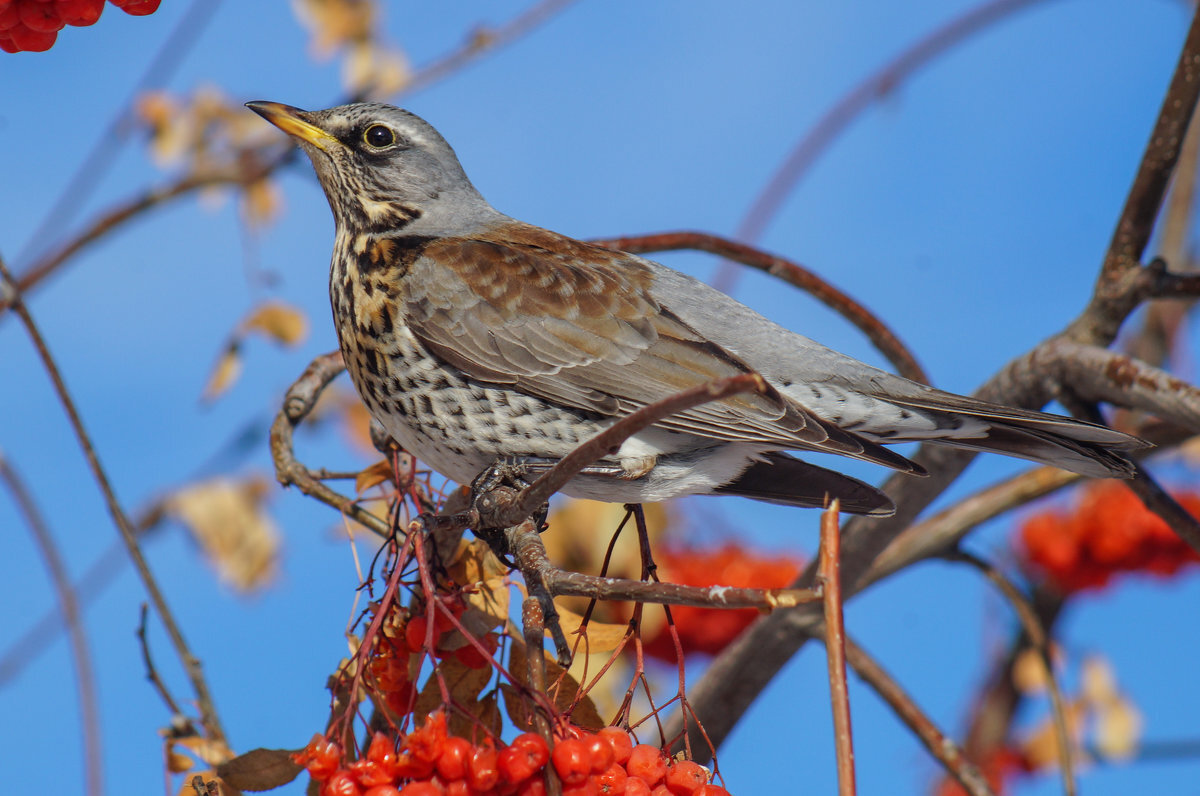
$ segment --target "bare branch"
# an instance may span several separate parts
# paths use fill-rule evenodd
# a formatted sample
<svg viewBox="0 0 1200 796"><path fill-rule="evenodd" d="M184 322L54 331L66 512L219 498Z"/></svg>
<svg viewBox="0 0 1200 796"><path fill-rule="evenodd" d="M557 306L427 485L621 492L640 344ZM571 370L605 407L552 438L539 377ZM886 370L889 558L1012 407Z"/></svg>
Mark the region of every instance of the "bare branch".
<svg viewBox="0 0 1200 796"><path fill-rule="evenodd" d="M141 580L191 681L205 729L212 740L224 741L225 737L199 659L193 655L142 553L135 528L122 508L57 366L36 323L22 300L21 293L4 261L0 257L0 299L5 299L24 325L63 406L94 479L104 496L109 513L118 529Z"/></svg>
<svg viewBox="0 0 1200 796"><path fill-rule="evenodd" d="M387 521L365 510L352 499L343 496L325 485L295 457L293 446L293 431L313 409L321 392L345 368L340 352L335 351L318 357L312 361L301 376L287 391L283 404L271 427L269 442L277 480L284 486L294 485L304 494L315 498L331 506L383 538L390 536L391 528Z"/></svg>
<svg viewBox="0 0 1200 796"><path fill-rule="evenodd" d="M822 516L818 582L824 590L823 599L825 638L832 704L839 791L840 796L853 796L856 792L853 741L846 672L846 639L843 618L842 594L839 567L839 536L838 517L839 505L836 498Z"/></svg>
<svg viewBox="0 0 1200 796"><path fill-rule="evenodd" d="M74 662L79 692L86 785L88 796L99 796L103 791L103 767L101 753L101 739L95 680L88 643L77 596L53 535L32 494L0 450L0 480L5 483L32 534L54 586L62 619L67 626L69 643Z"/></svg>
<svg viewBox="0 0 1200 796"><path fill-rule="evenodd" d="M1054 674L1050 650L1050 639L1046 628L1041 621L1033 604L1016 586L995 567L988 562L964 551L959 550L945 555L946 560L968 564L983 573L997 588L1013 608L1021 624L1023 631L1040 657L1046 673L1047 686L1050 696L1064 788L1067 796L1073 796L1077 791L1071 741L1067 722L1065 702Z"/></svg>
<svg viewBox="0 0 1200 796"><path fill-rule="evenodd" d="M701 232L672 232L591 241L598 245L635 254L688 249L708 252L770 274L808 293L855 325L891 363L901 376L927 384L929 379L911 351L883 321L854 299L815 273L792 261L732 240Z"/></svg>

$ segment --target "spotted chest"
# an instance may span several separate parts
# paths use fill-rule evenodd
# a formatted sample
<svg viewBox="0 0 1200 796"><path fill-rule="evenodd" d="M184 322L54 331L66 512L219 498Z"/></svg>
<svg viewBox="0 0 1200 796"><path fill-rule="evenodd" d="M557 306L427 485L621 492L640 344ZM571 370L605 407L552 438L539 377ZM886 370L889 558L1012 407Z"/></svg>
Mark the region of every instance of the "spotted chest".
<svg viewBox="0 0 1200 796"><path fill-rule="evenodd" d="M611 423L613 419L556 405L508 387L478 382L431 354L404 323L404 283L410 263L420 255L421 242L340 236L331 267L330 297L342 355L357 391L372 414L401 445L431 467L458 482L468 482L502 455L558 459Z"/></svg>

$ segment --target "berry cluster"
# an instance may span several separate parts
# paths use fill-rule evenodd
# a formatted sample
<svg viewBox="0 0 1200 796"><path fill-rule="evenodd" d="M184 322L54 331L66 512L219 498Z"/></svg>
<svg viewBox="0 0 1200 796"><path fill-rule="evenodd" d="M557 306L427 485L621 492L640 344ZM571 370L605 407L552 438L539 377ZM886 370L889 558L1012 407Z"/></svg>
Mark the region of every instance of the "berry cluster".
<svg viewBox="0 0 1200 796"><path fill-rule="evenodd" d="M10 53L25 51L43 52L51 48L57 39L58 32L66 26L90 26L99 19L104 8L105 0L0 0L0 49ZM131 15L142 16L154 13L159 7L161 0L108 0L114 5Z"/></svg>
<svg viewBox="0 0 1200 796"><path fill-rule="evenodd" d="M656 746L634 745L628 733L610 726L595 734L583 732L557 741L552 751L541 736L531 732L519 735L509 745L498 748L490 740L476 745L464 738L448 735L445 713L431 714L423 725L396 743L384 733L376 733L363 757L345 764L340 745L317 734L305 748L293 754L293 760L307 769L312 779L321 783L320 796L541 796L546 793L544 781L545 767L550 764L568 796L730 796L725 788L709 783L709 770L689 760L669 761Z"/></svg>
<svg viewBox="0 0 1200 796"><path fill-rule="evenodd" d="M740 546L731 543L714 550L669 550L657 556L660 575L666 581L697 586L722 585L735 587L780 588L788 586L798 574L803 564L799 560L777 555L769 557L750 552ZM755 609L736 610L675 606L671 611L684 653L717 654L759 616ZM643 642L646 654L671 662L675 660L674 644L664 626L661 631Z"/></svg>
<svg viewBox="0 0 1200 796"><path fill-rule="evenodd" d="M423 614L410 618L396 629L385 623L371 656L369 670L374 680L375 689L393 711L402 716L408 714L415 699L416 686L412 678L412 655L425 649L426 638L429 633L429 621ZM451 649L446 646L453 637L462 642L462 636L454 634L454 624L442 611L435 611L432 632L433 646L431 653L437 659L453 658L469 668L481 669L491 665L491 661L474 644L466 643ZM489 653L494 654L500 642L497 633L488 633L479 639L480 645ZM460 619L466 607L460 602L448 603L449 612Z"/></svg>
<svg viewBox="0 0 1200 796"><path fill-rule="evenodd" d="M1165 576L1174 575L1183 565L1200 561L1200 556L1176 535L1163 520L1145 508L1139 499L1123 485L1115 482L1098 482L1083 491L1083 499L1075 513L1042 512L1031 517L1020 527L1020 540L1025 558L1047 574L1054 584L1065 593L1105 586L1117 573L1139 571ZM1175 495L1181 505L1194 516L1200 516L1200 495Z"/></svg>

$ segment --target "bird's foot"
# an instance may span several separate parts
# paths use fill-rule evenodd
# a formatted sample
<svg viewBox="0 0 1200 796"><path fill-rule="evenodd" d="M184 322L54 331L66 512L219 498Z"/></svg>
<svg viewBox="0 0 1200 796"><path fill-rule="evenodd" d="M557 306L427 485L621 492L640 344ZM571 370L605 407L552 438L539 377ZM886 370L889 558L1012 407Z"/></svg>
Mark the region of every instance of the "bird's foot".
<svg viewBox="0 0 1200 796"><path fill-rule="evenodd" d="M470 504L479 521L472 529L476 536L485 541L501 561L511 568L515 568L505 532L506 523L498 519L506 516L515 505L521 494L530 485L527 477L531 469L525 460L515 457L502 457L472 481ZM539 533L547 528L548 504L544 502L531 516Z"/></svg>

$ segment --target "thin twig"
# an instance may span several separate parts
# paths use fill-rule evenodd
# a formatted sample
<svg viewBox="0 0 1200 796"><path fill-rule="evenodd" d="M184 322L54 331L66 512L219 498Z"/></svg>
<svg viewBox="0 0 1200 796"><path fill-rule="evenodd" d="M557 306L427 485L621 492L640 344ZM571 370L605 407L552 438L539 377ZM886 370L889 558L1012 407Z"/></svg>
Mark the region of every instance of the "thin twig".
<svg viewBox="0 0 1200 796"><path fill-rule="evenodd" d="M867 107L884 99L922 67L943 53L976 33L987 29L1000 19L1033 4L1039 0L993 0L974 8L915 43L882 68L857 85L825 113L793 148L744 216L736 234L737 238L751 243L757 241L796 184L823 153ZM727 289L733 271L723 271L712 281L721 289Z"/></svg>
<svg viewBox="0 0 1200 796"><path fill-rule="evenodd" d="M387 538L392 533L388 522L358 505L354 500L341 495L327 486L312 472L296 459L293 446L293 433L296 426L310 413L322 391L344 368L340 352L335 351L318 357L312 361L301 376L287 391L283 404L271 427L269 443L277 480L284 486L294 485L302 492L331 506L383 538Z"/></svg>
<svg viewBox="0 0 1200 796"><path fill-rule="evenodd" d="M0 450L0 480L5 483L31 532L54 586L62 619L68 630L69 645L75 667L80 702L82 739L84 754L86 792L92 796L97 796L103 792L103 770L99 713L96 696L95 674L91 662L91 656L77 596L53 535L32 494Z"/></svg>
<svg viewBox="0 0 1200 796"><path fill-rule="evenodd" d="M75 211L86 204L105 173L116 163L115 150L123 142L134 103L138 96L152 87L168 84L179 66L201 36L220 4L220 0L193 0L160 46L123 102L104 128L100 130L90 150L39 223L16 260L19 265L39 243L70 223Z"/></svg>
<svg viewBox="0 0 1200 796"><path fill-rule="evenodd" d="M818 577L824 591L823 601L825 624L825 639L833 716L839 791L840 796L853 796L856 792L853 740L846 673L846 639L843 618L841 585L839 569L839 532L838 521L839 505L836 498L821 517L820 568Z"/></svg>
<svg viewBox="0 0 1200 796"><path fill-rule="evenodd" d="M495 29L482 29L474 31L462 46L423 67L402 90L400 94L407 95L415 93L454 73L485 53L493 51L529 33L568 6L574 0L541 0L505 24Z"/></svg>
<svg viewBox="0 0 1200 796"><path fill-rule="evenodd" d="M1059 759L1065 794L1072 796L1077 792L1071 739L1067 721L1065 701L1054 674L1048 633L1031 601L1002 573L987 561L965 551L957 550L943 555L946 560L970 565L985 575L997 588L1013 608L1021 624L1023 631L1040 657L1045 670L1058 746Z"/></svg>
<svg viewBox="0 0 1200 796"><path fill-rule="evenodd" d="M63 406L94 479L104 495L108 510L125 543L136 570L191 682L201 714L201 720L211 740L224 742L225 738L199 659L192 653L141 551L136 530L121 506L57 366L4 261L0 257L0 299L6 299L24 325Z"/></svg>
<svg viewBox="0 0 1200 796"><path fill-rule="evenodd" d="M708 252L759 270L784 281L806 292L839 314L859 329L878 350L888 359L899 374L922 383L928 383L928 377L911 351L881 319L860 303L812 271L792 261L726 238L699 232L671 232L590 241L598 245L635 254L682 250L694 250Z"/></svg>
<svg viewBox="0 0 1200 796"><path fill-rule="evenodd" d="M705 717L707 729L719 745L766 685L804 643L807 631L821 620L815 611L804 608L778 612L759 620L721 653L691 690L691 700L699 714ZM1140 256L1150 225L1142 223L1148 207L1156 210L1162 198L1159 188L1165 186L1183 137L1183 129L1195 110L1200 84L1200 15L1192 21L1167 95L1114 237L1112 248ZM893 476L883 487L897 504L893 517L849 520L842 532L843 580L855 594L858 581L893 537L951 485L974 455L947 448L939 449L925 445L912 457L932 475L924 480ZM1111 279L1103 268L1092 303L1062 335L1078 343L1106 346L1137 302L1127 294L1138 291L1138 272L1128 279ZM1010 363L976 392L976 397L1010 405L1037 408L1053 396L1038 374ZM810 566L796 584L809 584L815 572Z"/></svg>
<svg viewBox="0 0 1200 796"><path fill-rule="evenodd" d="M909 727L930 753L971 796L995 796L982 772L965 755L961 747L943 733L917 705L910 695L895 681L879 663L851 638L845 640L847 662L864 681L890 706L900 720ZM824 641L826 631L823 625L813 634Z"/></svg>
<svg viewBox="0 0 1200 796"><path fill-rule="evenodd" d="M165 684L158 674L157 670L152 661L147 634L147 628L148 606L143 602L140 609L138 626L136 634L138 639L147 680L149 680L166 705L172 716L181 716L185 715Z"/></svg>

